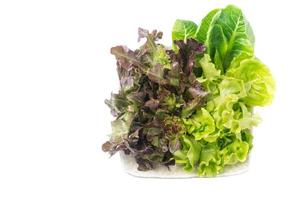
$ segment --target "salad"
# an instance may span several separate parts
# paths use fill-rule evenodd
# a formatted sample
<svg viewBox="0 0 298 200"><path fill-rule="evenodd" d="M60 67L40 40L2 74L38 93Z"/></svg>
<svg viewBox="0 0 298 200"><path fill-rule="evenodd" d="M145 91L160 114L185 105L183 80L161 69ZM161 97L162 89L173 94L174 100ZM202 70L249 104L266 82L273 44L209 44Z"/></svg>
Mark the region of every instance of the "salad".
<svg viewBox="0 0 298 200"><path fill-rule="evenodd" d="M157 167L164 166L179 165L187 172L195 172L199 176L215 176L224 171L225 167L246 161L252 146L252 128L260 122L260 117L253 112L253 107L269 105L272 101L275 88L275 82L268 68L254 54L254 35L251 27L240 9L232 4L222 9L214 9L203 18L199 25L191 21L178 19L174 24L172 31L172 47L168 48L157 41L162 38L162 32L155 30L151 32L140 27L138 31L139 40L146 40L138 49L132 50L124 46L116 46L110 49L117 61L117 70L120 82L120 89L118 93L112 93L111 98L105 102L110 108L115 120L111 122L112 130L109 140L102 145L102 150L112 155L119 151L121 151L134 157L140 171L153 170Z"/></svg>

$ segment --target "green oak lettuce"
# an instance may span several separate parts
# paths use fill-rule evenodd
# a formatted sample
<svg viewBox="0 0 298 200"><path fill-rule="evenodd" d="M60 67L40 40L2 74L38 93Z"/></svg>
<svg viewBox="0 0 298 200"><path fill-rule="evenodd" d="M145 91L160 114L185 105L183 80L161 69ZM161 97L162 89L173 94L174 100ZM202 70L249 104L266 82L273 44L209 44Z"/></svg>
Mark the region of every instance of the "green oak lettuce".
<svg viewBox="0 0 298 200"><path fill-rule="evenodd" d="M269 69L258 59L254 55L254 35L251 27L240 9L232 5L222 9L215 9L210 12L203 19L191 36L192 37L205 44L207 50L205 54L197 58L195 69L200 72L197 76L197 80L204 86L208 93L206 107L198 109L193 115L183 120L188 137L201 150L197 151L199 159L195 166L193 162L190 169L197 172L199 176L212 176L216 175L224 170L224 166L234 164L245 161L252 146L252 140L251 129L260 122L260 117L253 113L253 106L262 106L270 104L272 101L275 89L275 83ZM189 165L189 157L178 157L174 154L179 164ZM178 154L189 151L193 152L194 147L191 148L182 141L182 149ZM173 35L180 35L175 31ZM186 30L187 24L183 23ZM196 26L192 25L193 30Z"/></svg>
<svg viewBox="0 0 298 200"><path fill-rule="evenodd" d="M181 137L181 141L183 148L176 151L175 150L174 157L177 164L183 164L184 166L184 170L190 172L197 168L197 165L200 159L201 146L200 142L197 141L191 137L186 136L188 135L184 135Z"/></svg>
<svg viewBox="0 0 298 200"><path fill-rule="evenodd" d="M184 123L188 131L188 133L193 135L195 139L195 140L199 140L204 139L205 141L212 142L216 141L217 137L219 136L215 129L216 128L215 123L213 118L207 110L203 108L200 109L202 110L197 110L197 111L194 115L187 119L184 119Z"/></svg>

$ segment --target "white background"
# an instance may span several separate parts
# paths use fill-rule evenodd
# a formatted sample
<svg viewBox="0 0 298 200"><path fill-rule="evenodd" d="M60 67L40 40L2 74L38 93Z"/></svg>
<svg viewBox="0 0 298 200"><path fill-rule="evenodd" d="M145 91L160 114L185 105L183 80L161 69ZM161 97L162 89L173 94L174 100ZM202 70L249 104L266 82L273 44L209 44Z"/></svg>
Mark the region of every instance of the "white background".
<svg viewBox="0 0 298 200"><path fill-rule="evenodd" d="M297 63L298 53L298 22L298 11L294 1L255 1L251 0L239 1L210 0L200 1L127 0L91 1L62 0L40 1L0 1L0 200L18 199L43 200L78 199L87 200L100 199L260 199L297 199L298 171L297 159L298 119L297 115L298 69ZM177 18L188 19L198 22L211 9L225 6L231 2L241 7L253 27L256 38L255 52L258 57L269 66L277 82L277 91L273 105L258 110L264 120L254 131L255 138L249 173L225 178L177 180L144 179L134 178L121 171L118 155L108 160L109 156L101 151L101 144L107 139L110 132L110 122L112 118L107 107L103 102L109 96L111 91L117 91L118 83L114 58L109 53L110 46L125 44L133 48L137 47L137 28L158 29L164 32L163 43L171 45L171 27Z"/></svg>

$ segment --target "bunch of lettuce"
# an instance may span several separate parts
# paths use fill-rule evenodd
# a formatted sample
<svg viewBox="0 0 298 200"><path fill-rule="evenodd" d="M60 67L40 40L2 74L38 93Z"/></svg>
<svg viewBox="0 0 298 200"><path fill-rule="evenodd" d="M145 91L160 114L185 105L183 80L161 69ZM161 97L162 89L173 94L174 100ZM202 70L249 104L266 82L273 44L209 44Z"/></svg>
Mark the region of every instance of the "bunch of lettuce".
<svg viewBox="0 0 298 200"><path fill-rule="evenodd" d="M200 176L215 176L224 170L225 166L232 165L241 162L245 162L252 147L252 128L259 123L260 118L253 113L253 106L263 106L271 104L275 87L274 81L269 70L254 54L254 36L251 28L240 9L231 5L223 9L214 9L201 21L200 25L188 20L176 20L172 32L173 45L171 50L156 41L162 37L162 33L155 30L150 34L147 30L139 29L139 39L146 38L146 42L138 49L133 51L124 46L112 47L111 52L117 59L117 67L120 83L120 91L105 102L111 109L112 114L117 118L112 122L112 133L109 141L103 144L102 149L112 155L120 150L133 156L138 164L138 169L143 171L153 169L160 165L181 165L187 172L195 172Z"/></svg>

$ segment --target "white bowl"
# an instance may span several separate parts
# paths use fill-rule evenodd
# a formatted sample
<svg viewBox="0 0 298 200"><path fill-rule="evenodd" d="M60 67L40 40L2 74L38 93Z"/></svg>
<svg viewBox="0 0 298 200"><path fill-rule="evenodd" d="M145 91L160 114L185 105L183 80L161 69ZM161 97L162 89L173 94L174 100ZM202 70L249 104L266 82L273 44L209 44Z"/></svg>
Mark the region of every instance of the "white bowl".
<svg viewBox="0 0 298 200"><path fill-rule="evenodd" d="M138 166L135 160L131 155L127 155L122 152L120 152L120 157L122 165L123 168L125 172L131 175L136 177L149 178L160 178L169 179L190 178L200 178L202 177L198 177L196 173L191 173L183 171L183 168L180 166L174 165L176 166L170 166L169 169L166 167L161 165L154 169L155 170L143 171L139 171L137 168ZM223 172L216 176L216 177L220 177L236 175L244 173L248 171L249 164L249 160L248 158L245 162L236 164L231 166L226 166Z"/></svg>

